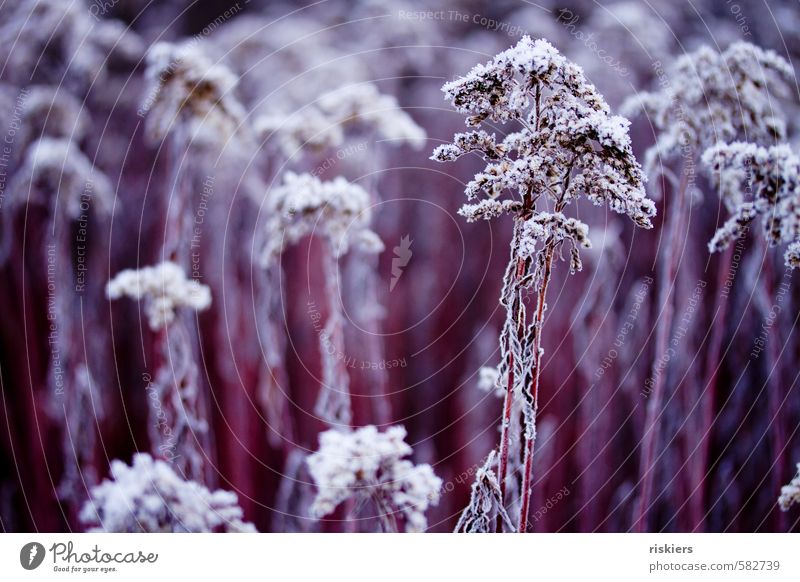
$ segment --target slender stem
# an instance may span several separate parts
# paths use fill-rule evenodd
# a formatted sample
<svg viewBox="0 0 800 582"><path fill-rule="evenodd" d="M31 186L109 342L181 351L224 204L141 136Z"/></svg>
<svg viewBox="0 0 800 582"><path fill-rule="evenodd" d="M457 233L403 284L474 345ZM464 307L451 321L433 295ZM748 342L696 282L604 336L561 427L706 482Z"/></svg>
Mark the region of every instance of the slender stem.
<svg viewBox="0 0 800 582"><path fill-rule="evenodd" d="M533 411L530 422L535 423L531 430L526 430L523 482L521 496L521 509L518 530L521 534L528 530L528 519L532 489L533 468L532 464L535 444L535 424L541 372L541 341L547 290L550 282L552 270L552 264L556 242L551 241L546 244L544 250L545 256L544 271L540 288L537 294L537 306L534 323L533 369L532 388L531 392Z"/></svg>
<svg viewBox="0 0 800 582"><path fill-rule="evenodd" d="M507 472L510 443L510 433L514 394L514 385L515 379L514 368L515 364L513 350L508 349L508 380L504 399L503 416L501 427L501 437L499 467L499 474L501 497L505 501ZM516 329L512 332L517 334L517 340L522 341L524 336L524 322L521 315L519 291L516 287L524 275L526 261L517 257L515 271L513 275L513 298L510 308L512 312L512 319L516 324ZM498 520L498 528L502 528L502 523Z"/></svg>
<svg viewBox="0 0 800 582"><path fill-rule="evenodd" d="M722 342L724 336L726 315L729 301L721 291L729 274L733 255L733 246L729 246L722 256L718 273L715 302L712 313L716 318L713 332L707 352L707 367L702 386L701 417L698 433L699 446L694 464L690 511L694 531L703 531L705 527L705 511L706 487L704 483L710 455L711 435L712 430L718 373L721 365L720 355Z"/></svg>
<svg viewBox="0 0 800 582"><path fill-rule="evenodd" d="M664 377L669 370L659 370L660 360L666 352L672 327L674 308L674 296L672 292L676 282L678 267L678 245L684 238L679 236L683 221L684 209L686 205L686 190L688 186L687 174L684 170L679 190L676 194L676 201L669 219L668 237L663 266L663 276L659 288L659 301L661 312L656 324L656 338L655 357L653 365L653 385L647 410L640 465L642 487L634 520L634 528L638 533L647 529L647 516L650 508L654 474L654 459L658 433L658 422L661 415L664 387Z"/></svg>

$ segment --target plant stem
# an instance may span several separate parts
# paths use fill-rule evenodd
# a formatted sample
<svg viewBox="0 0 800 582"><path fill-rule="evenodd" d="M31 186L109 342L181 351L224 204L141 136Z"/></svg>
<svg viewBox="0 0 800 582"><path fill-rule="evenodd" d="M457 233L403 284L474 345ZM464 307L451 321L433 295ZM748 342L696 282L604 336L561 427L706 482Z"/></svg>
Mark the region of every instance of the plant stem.
<svg viewBox="0 0 800 582"><path fill-rule="evenodd" d="M699 446L693 469L693 481L691 489L690 514L693 531L703 531L705 527L705 508L706 493L705 480L711 444L710 434L712 430L718 373L721 365L720 352L725 329L725 321L729 302L721 290L728 276L732 262L733 246L729 246L721 258L718 274L715 302L712 314L716 319L708 350L707 367L702 386L701 417L698 432Z"/></svg>
<svg viewBox="0 0 800 582"><path fill-rule="evenodd" d="M669 217L668 239L663 264L663 276L659 286L659 302L661 312L656 324L656 343L653 367L653 389L647 409L640 464L642 488L634 519L633 527L638 533L646 530L654 477L654 459L658 433L658 421L661 415L664 387L664 377L669 370L658 370L660 359L666 352L672 327L674 308L674 297L672 292L676 283L678 267L678 246L681 240L679 236L683 222L683 216L686 205L686 191L688 186L687 173L684 170L676 198L676 203L672 205Z"/></svg>
<svg viewBox="0 0 800 582"><path fill-rule="evenodd" d="M547 290L551 278L553 257L556 243L551 240L545 246L544 271L540 288L537 294L537 306L534 323L533 369L532 388L531 392L532 398L531 404L533 408L530 421L534 426L526 428L526 436L523 480L521 496L521 508L518 529L519 533L526 533L528 526L528 519L532 486L532 479L533 475L532 466L535 443L535 427L536 413L538 406L538 395L541 372L541 341Z"/></svg>

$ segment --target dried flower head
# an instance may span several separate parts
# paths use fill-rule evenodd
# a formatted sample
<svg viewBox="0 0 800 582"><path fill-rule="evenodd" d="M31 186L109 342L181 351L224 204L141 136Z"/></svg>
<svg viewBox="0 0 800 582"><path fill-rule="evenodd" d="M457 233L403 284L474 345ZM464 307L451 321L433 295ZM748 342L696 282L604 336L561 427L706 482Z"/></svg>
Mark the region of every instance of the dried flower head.
<svg viewBox="0 0 800 582"><path fill-rule="evenodd" d="M659 91L641 94L626 101L622 108L629 116L643 109L659 132L659 138L646 157L646 168L651 169L659 157L669 158L680 155L683 147L694 147L703 150L720 141L726 142L741 139L757 143L769 143L786 137L785 115L774 96L790 94L789 87L794 81L794 72L788 62L774 52L745 42L735 42L722 54L706 46L680 57L663 80Z"/></svg>
<svg viewBox="0 0 800 582"><path fill-rule="evenodd" d="M311 509L312 515L318 518L328 515L346 499L359 497L374 500L383 518L392 519L395 512L404 516L406 531L424 531L427 526L425 512L429 506L438 503L442 482L427 464L415 465L404 458L413 452L410 446L405 443L406 431L402 426L391 426L382 434L375 426L369 425L351 432L329 430L320 434L318 451L308 457L308 464L311 475L319 490Z"/></svg>
<svg viewBox="0 0 800 582"><path fill-rule="evenodd" d="M284 177L283 184L269 193L267 200L269 216L266 227L267 237L263 258L263 263L268 263L282 252L287 244L294 244L303 237L313 233L323 237L329 244L335 257L339 257L346 253L351 246L355 245L365 252L381 252L383 244L375 233L368 228L371 218L370 196L363 188L340 177L330 181L322 181L310 174L298 175L289 171Z"/></svg>
<svg viewBox="0 0 800 582"><path fill-rule="evenodd" d="M128 269L122 271L106 284L106 296L113 300L126 296L137 300L146 299L145 309L150 327L154 332L162 329L174 320L176 308L186 307L199 311L207 309L211 303L211 293L209 287L198 282L187 278L182 268L173 262L166 261L157 265L136 270Z"/></svg>
<svg viewBox="0 0 800 582"><path fill-rule="evenodd" d="M713 181L732 216L717 231L708 245L710 252L720 252L743 234L744 230L758 217L762 218L764 236L771 246L791 243L786 254L786 264L793 267L797 265L797 252L800 240L800 160L787 144L765 148L749 143L736 142L731 144L718 144L704 152L703 161L710 169Z"/></svg>
<svg viewBox="0 0 800 582"><path fill-rule="evenodd" d="M46 137L34 142L27 151L22 165L9 185L10 201L11 205L36 204L45 206L63 204L69 217L76 220L92 206L101 213L106 214L110 213L114 197L114 188L106 176L92 164L75 143L66 139L57 139Z"/></svg>
<svg viewBox="0 0 800 582"><path fill-rule="evenodd" d="M63 139L78 143L84 138L89 127L88 115L80 101L64 90L56 87L46 86L33 86L24 101L24 137L19 144L21 150L37 139L43 137Z"/></svg>
<svg viewBox="0 0 800 582"><path fill-rule="evenodd" d="M779 506L782 511L788 511L791 506L796 503L800 505L800 462L797 465L797 474L790 483L782 487L778 502Z"/></svg>
<svg viewBox="0 0 800 582"><path fill-rule="evenodd" d="M380 93L372 83L363 83L343 87L322 95L317 101L290 115L265 115L256 120L256 132L267 139L277 139L283 153L288 156L296 155L299 149L306 148L318 150L342 145L346 132L351 131L362 133L371 132L393 145L407 144L420 149L425 143L426 133L409 115L402 110L393 96Z"/></svg>
<svg viewBox="0 0 800 582"><path fill-rule="evenodd" d="M238 82L238 77L224 65L212 62L195 43L176 45L162 42L154 45L147 54L146 76L149 86L142 110L147 111L146 128L149 138L154 141L161 141L169 134L185 127L188 140L201 146L225 141L236 132L245 116L245 110L232 93Z"/></svg>
<svg viewBox="0 0 800 582"><path fill-rule="evenodd" d="M645 195L641 170L632 153L627 120L613 115L593 85L586 80L580 67L570 62L545 40L532 40L526 36L515 46L500 54L484 65L478 65L467 75L444 85L443 90L456 109L469 116L466 125L477 126L486 120L503 123L514 122L520 126L519 130L509 134L502 140L482 129L455 135L453 143L437 147L431 159L449 162L474 151L488 163L468 184L465 192L469 200L481 199L463 207L459 212L469 220L488 219L507 213L525 220L532 218L537 200L544 196L556 205L556 213L539 218L527 231L536 236L553 235L573 243L573 248L588 246L585 228L558 216L564 207L582 194L595 204L608 204L613 211L629 215L637 225L649 228L656 206Z"/></svg>
<svg viewBox="0 0 800 582"><path fill-rule="evenodd" d="M131 467L116 459L111 463L111 478L92 488L90 498L84 505L80 513L80 520L91 528L87 531L96 533L105 532L191 533L204 532L256 532L254 526L242 520L243 514L235 493L219 490L212 492L198 482L182 480L165 461L154 460L148 453L135 454Z"/></svg>

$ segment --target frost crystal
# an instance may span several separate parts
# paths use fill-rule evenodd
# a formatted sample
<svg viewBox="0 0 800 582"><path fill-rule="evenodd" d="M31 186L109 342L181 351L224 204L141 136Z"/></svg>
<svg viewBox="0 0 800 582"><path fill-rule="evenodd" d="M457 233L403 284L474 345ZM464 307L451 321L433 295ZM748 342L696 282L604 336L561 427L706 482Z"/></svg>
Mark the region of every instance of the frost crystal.
<svg viewBox="0 0 800 582"><path fill-rule="evenodd" d="M347 129L364 132L372 131L379 137L395 145L407 143L416 148L420 148L425 144L426 133L412 118L401 109L393 96L381 94L373 84L365 83L345 87L322 95L318 101L291 115L267 115L256 120L256 132L269 139L276 138L284 155L293 156L302 148L321 149L341 146Z"/></svg>
<svg viewBox="0 0 800 582"><path fill-rule="evenodd" d="M140 453L133 456L133 464L129 467L122 461L114 460L111 465L111 480L106 480L91 490L91 497L84 505L80 513L80 520L91 527L88 531L94 533L108 532L141 533L256 532L252 524L242 521L243 515L235 493L219 490L212 492L197 482L184 480L176 474L168 464L145 453Z"/></svg>
<svg viewBox="0 0 800 582"><path fill-rule="evenodd" d="M476 473L476 478L472 485L469 505L462 513L455 529L456 532L473 533L487 533L495 531L496 520L499 518L511 528L511 521L504 507L498 478L493 468L497 461L496 451L492 451L482 466Z"/></svg>
<svg viewBox="0 0 800 582"><path fill-rule="evenodd" d="M363 188L341 177L324 182L309 174L296 174L288 171L282 185L270 192L267 203L270 218L267 223L267 241L262 260L267 263L282 252L287 243L293 244L308 234L318 234L328 242L335 257L343 256L352 244L367 252L380 252L384 247L377 235L368 228L371 218L370 196Z"/></svg>
<svg viewBox="0 0 800 582"><path fill-rule="evenodd" d="M160 141L185 124L188 130L188 139L201 145L223 141L233 135L245 116L245 110L232 93L239 80L226 66L214 63L194 44L176 45L162 42L154 45L148 53L146 75L149 86L141 111L147 111L146 127L149 138L154 141Z"/></svg>
<svg viewBox="0 0 800 582"><path fill-rule="evenodd" d="M773 96L789 94L789 85L794 82L794 73L788 62L772 51L766 50L745 42L736 42L720 54L707 46L677 59L668 76L664 77L660 91L641 94L626 101L622 110L632 114L642 108L661 135L648 155L646 167L651 169L659 156L670 157L680 155L682 148L687 146L705 149L720 141L728 142L738 139L746 139L755 143L767 143L786 136L784 115Z"/></svg>
<svg viewBox="0 0 800 582"><path fill-rule="evenodd" d="M791 243L785 255L787 266L798 267L798 252L800 244L800 159L786 144L767 148L748 143L735 142L731 144L718 144L704 152L703 161L710 169L712 176L722 198L732 215L716 233L709 243L709 251L716 252L723 250L736 240L757 217L762 216L764 236L771 246Z"/></svg>
<svg viewBox="0 0 800 582"><path fill-rule="evenodd" d="M800 504L800 462L797 465L797 474L790 483L782 487L778 503L782 511L788 511L791 506L796 503Z"/></svg>
<svg viewBox="0 0 800 582"><path fill-rule="evenodd" d="M399 512L405 519L405 530L411 532L424 531L427 527L425 512L429 506L438 504L442 483L428 464L413 465L410 461L402 459L413 452L410 446L405 443L406 431L402 426L390 426L384 433L380 433L375 426L369 425L351 432L331 430L321 433L319 450L308 458L310 473L319 490L310 511L314 517L320 518L332 513L339 504L350 498L366 498L374 500L383 520L393 521L395 512Z"/></svg>
<svg viewBox="0 0 800 582"><path fill-rule="evenodd" d="M126 296L137 300L146 299L146 311L150 328L154 331L162 329L175 319L175 310L180 307L187 307L199 311L207 309L211 303L211 293L209 287L194 280L187 279L182 268L173 262L165 261L156 266L143 268L138 270L127 269L120 272L106 284L106 296L113 300Z"/></svg>

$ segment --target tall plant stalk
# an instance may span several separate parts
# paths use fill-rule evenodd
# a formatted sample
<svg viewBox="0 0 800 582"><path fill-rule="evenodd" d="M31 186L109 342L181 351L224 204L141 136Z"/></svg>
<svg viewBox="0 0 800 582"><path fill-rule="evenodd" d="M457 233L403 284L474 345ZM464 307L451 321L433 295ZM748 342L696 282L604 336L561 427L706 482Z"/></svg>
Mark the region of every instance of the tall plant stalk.
<svg viewBox="0 0 800 582"><path fill-rule="evenodd" d="M648 402L640 458L641 489L633 524L636 531L641 532L647 530L647 516L650 509L655 470L654 457L659 434L659 422L663 413L664 388L669 371L666 365L660 368L661 360L666 354L673 322L675 308L674 293L677 281L680 243L687 239L679 235L683 232L687 203L686 189L688 184L687 172L684 171L669 214L669 224L667 230L667 241L661 269L661 279L658 290L658 304L660 308L655 331L656 339L651 390Z"/></svg>
<svg viewBox="0 0 800 582"><path fill-rule="evenodd" d="M498 464L501 502L507 508L508 479L510 475L511 423L516 403L522 415L524 444L520 513L516 530L527 532L532 485L537 413L541 374L542 341L547 289L551 280L554 257L567 247L571 274L582 269L580 249L591 246L587 225L564 214L568 205L584 194L596 204L606 203L615 211L627 215L640 227L648 228L656 207L645 197L640 166L633 156L627 131L628 121L611 114L601 95L584 77L581 69L561 56L548 42L527 37L483 66L478 64L468 75L445 85L442 89L458 111L468 115L467 125L477 127L487 119L499 123L514 122L520 130L511 133L501 142L483 129L455 135L453 143L438 147L431 158L440 161L453 161L465 154L478 153L488 164L465 189L469 201L484 195L477 203L464 205L459 212L469 221L488 220L509 213L515 220L510 260L505 275L501 303L507 311L501 338L501 360L497 376L505 385ZM496 508L472 506L481 499L474 495L464 514L471 524L469 531L482 531L490 522L496 530L503 527ZM535 296L535 310L529 322L524 299L530 293Z"/></svg>

